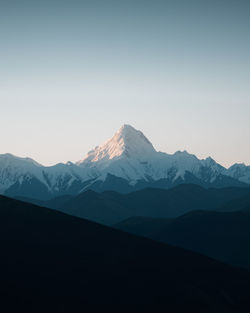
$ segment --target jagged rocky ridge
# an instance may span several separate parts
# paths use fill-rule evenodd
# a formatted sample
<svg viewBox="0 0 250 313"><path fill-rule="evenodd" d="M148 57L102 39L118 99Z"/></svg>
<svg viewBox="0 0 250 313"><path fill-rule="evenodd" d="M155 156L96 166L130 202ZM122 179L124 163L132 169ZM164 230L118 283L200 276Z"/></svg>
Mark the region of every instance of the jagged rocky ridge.
<svg viewBox="0 0 250 313"><path fill-rule="evenodd" d="M29 158L21 158L8 154L0 155L0 194L12 196L20 196L41 199L48 199L57 196L68 194L75 195L87 189L92 189L97 191L114 190L124 193L145 188L146 187L169 188L182 183L194 183L206 187L247 186L250 182L250 167L243 164L235 164L228 169L215 162L211 157L201 160L185 151L178 151L173 155L161 152L157 152L151 143L142 132L135 129L129 125L123 125L112 138L88 153L84 159L74 164L70 162L48 167L43 166Z"/></svg>

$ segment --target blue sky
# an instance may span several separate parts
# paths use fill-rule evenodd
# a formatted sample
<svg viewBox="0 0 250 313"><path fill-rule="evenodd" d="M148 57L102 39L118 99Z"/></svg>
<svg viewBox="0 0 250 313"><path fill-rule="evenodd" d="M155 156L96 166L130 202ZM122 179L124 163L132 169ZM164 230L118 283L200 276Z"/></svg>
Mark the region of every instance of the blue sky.
<svg viewBox="0 0 250 313"><path fill-rule="evenodd" d="M186 150L202 158L209 155L227 167L235 162L250 163L250 1L177 1L129 1L24 1L0 0L0 124L1 138L0 153L10 152L22 156L29 156L44 164L79 160L92 148L109 138L125 122L144 132L158 150L173 153L177 150Z"/></svg>

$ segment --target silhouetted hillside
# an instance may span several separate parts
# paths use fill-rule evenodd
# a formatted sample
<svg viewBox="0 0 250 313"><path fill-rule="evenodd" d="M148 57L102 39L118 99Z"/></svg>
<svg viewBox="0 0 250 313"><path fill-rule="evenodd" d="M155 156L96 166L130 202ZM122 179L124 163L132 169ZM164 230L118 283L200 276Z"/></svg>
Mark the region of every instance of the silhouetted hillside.
<svg viewBox="0 0 250 313"><path fill-rule="evenodd" d="M15 306L15 312L26 312L30 309L34 312L75 312L84 311L87 304L110 304L114 305L141 304L153 305L154 309L158 305L170 312L228 312L249 312L250 306L249 294L250 286L250 273L224 264L191 252L124 233L110 228L44 208L3 197L0 197L0 242L1 256L0 260L1 290L1 305L8 303L9 311Z"/></svg>

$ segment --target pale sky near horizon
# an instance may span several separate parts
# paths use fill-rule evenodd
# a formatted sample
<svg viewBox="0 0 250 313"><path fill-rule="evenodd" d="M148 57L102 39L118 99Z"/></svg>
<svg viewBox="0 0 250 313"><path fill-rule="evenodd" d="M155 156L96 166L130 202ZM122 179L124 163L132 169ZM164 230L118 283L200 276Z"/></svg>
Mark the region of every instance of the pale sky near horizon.
<svg viewBox="0 0 250 313"><path fill-rule="evenodd" d="M110 138L125 122L142 131L158 150L170 153L180 150L186 150L200 158L212 157L218 162L227 167L236 162L250 164L250 1L216 0L207 1L199 0L157 0L153 1L141 0L114 1L54 0L34 1L0 0L0 153L12 153L19 156L28 156L45 165L82 159L88 151Z"/></svg>

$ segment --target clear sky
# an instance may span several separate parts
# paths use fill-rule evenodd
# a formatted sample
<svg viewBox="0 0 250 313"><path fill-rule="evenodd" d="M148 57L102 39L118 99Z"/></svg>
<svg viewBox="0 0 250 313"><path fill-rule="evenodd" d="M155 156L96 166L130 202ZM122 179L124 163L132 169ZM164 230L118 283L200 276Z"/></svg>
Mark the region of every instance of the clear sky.
<svg viewBox="0 0 250 313"><path fill-rule="evenodd" d="M0 0L0 153L8 152L21 156L29 156L46 165L62 162L79 160L91 149L109 138L125 122L143 131L157 150L173 153L177 150L186 150L202 158L210 156L226 167L238 161L250 164L250 1L236 0L196 0L148 1L130 0L122 1L90 0L30 1Z"/></svg>

